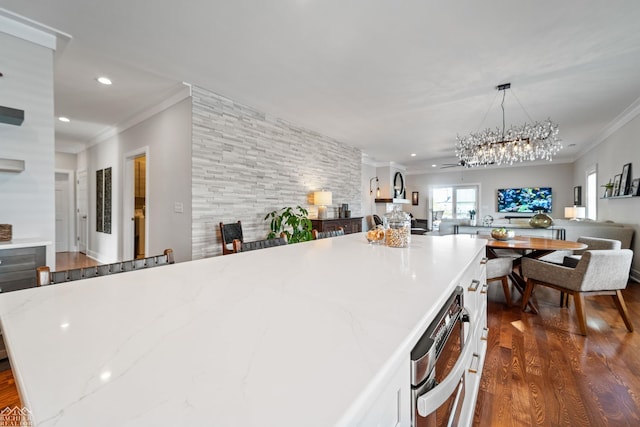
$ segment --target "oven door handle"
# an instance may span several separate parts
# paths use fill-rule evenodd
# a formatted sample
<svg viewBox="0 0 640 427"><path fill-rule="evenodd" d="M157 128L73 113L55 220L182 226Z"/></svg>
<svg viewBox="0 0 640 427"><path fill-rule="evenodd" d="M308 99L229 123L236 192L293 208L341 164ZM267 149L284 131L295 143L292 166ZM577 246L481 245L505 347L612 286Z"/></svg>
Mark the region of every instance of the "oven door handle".
<svg viewBox="0 0 640 427"><path fill-rule="evenodd" d="M469 339L471 332L474 326L470 323L467 329L467 333L464 339L464 345L458 360L446 378L435 387L424 394L417 397L417 409L420 416L424 417L432 413L444 403L448 399L459 384L473 353L473 347Z"/></svg>

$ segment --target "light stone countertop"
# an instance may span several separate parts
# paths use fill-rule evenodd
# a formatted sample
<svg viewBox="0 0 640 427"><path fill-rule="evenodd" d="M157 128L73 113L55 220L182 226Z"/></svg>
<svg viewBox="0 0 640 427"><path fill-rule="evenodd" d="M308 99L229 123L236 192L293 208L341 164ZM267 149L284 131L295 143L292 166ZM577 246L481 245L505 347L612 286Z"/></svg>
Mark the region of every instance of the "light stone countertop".
<svg viewBox="0 0 640 427"><path fill-rule="evenodd" d="M410 249L368 245L363 233L183 263L10 293L0 295L0 321L23 404L32 411L36 426L159 426L163 425L232 426L325 426L348 425L360 415L392 369L408 357L411 348L457 284L463 271L487 242L470 236L413 236Z"/></svg>
<svg viewBox="0 0 640 427"><path fill-rule="evenodd" d="M15 249L28 247L47 246L53 243L50 241L45 241L41 239L35 238L21 238L16 239L12 239L12 241L0 242L0 250L9 249Z"/></svg>

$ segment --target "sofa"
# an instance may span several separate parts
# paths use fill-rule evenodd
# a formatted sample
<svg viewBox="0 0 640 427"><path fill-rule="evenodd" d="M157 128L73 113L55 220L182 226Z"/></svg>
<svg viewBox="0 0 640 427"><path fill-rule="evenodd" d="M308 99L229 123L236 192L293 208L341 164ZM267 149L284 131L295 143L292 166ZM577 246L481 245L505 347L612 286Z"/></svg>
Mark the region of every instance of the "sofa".
<svg viewBox="0 0 640 427"><path fill-rule="evenodd" d="M502 227L515 230L516 235L555 238L557 233L554 233L554 229L564 229L564 240L576 241L580 236L589 237L593 237L620 240L623 249L627 249L631 248L635 230L632 226L620 223L590 221L586 220L582 221L575 221L563 219L554 219L552 229L533 228L528 225L528 219L522 219L500 219L493 222L491 227L473 226L468 226L468 220L442 220L439 225L439 230L431 233L440 235L453 234L457 227L460 234L488 234L492 228L498 228Z"/></svg>

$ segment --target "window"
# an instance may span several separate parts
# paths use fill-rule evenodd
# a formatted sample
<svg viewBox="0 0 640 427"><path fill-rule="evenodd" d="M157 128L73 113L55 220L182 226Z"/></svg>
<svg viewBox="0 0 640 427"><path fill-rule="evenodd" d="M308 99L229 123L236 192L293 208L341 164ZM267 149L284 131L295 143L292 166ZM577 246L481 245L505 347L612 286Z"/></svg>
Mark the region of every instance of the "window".
<svg viewBox="0 0 640 427"><path fill-rule="evenodd" d="M597 174L595 170L587 172L587 176L586 207L586 217L592 220L597 220L597 195L598 191L597 186Z"/></svg>
<svg viewBox="0 0 640 427"><path fill-rule="evenodd" d="M465 186L434 187L432 191L433 208L433 212L443 211L442 218L447 219L470 219L469 210L477 210L477 204L479 188L474 185L467 185Z"/></svg>

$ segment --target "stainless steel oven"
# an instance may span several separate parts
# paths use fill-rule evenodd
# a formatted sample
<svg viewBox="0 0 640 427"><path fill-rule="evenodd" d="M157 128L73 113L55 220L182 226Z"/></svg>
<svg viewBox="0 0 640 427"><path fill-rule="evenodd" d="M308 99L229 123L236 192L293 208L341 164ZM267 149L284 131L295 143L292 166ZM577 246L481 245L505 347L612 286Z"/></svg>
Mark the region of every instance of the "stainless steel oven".
<svg viewBox="0 0 640 427"><path fill-rule="evenodd" d="M465 394L465 369L472 355L472 349L464 335L473 329L470 325L464 326L470 319L464 308L463 290L458 286L411 352L412 427L457 426Z"/></svg>

